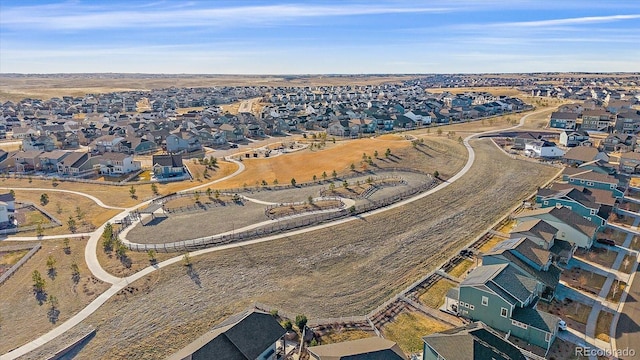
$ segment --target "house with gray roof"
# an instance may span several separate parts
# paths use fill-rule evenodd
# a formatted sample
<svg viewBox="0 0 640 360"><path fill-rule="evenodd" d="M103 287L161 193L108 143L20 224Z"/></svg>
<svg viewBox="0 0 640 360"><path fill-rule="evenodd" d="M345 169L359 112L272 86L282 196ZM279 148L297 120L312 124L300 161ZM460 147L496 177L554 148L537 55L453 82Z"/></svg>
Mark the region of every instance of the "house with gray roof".
<svg viewBox="0 0 640 360"><path fill-rule="evenodd" d="M579 214L599 227L605 226L610 213L611 208L601 208L601 205L595 201L595 197L588 195L581 191L575 188L567 188L562 190L544 189L538 190L536 197L536 203L543 208L561 206L566 207Z"/></svg>
<svg viewBox="0 0 640 360"><path fill-rule="evenodd" d="M611 175L602 173L591 169L566 167L563 171L562 176L562 180L567 182L571 185L580 186L592 189L599 189L611 192L615 198L623 198L624 190L618 188L620 181Z"/></svg>
<svg viewBox="0 0 640 360"><path fill-rule="evenodd" d="M284 343L285 330L272 315L256 310L252 310L235 315L218 325L184 348L170 356L167 360L207 360L211 359L220 360L276 360L278 343Z"/></svg>
<svg viewBox="0 0 640 360"><path fill-rule="evenodd" d="M553 255L550 251L543 248L538 245L533 241L525 237L515 237L504 241L498 244L488 252L482 255L482 261L483 265L501 264L510 264L523 274L532 277L543 284L544 288L540 295L541 298L549 301L553 299L556 287L559 281L562 270L560 267L553 263Z"/></svg>
<svg viewBox="0 0 640 360"><path fill-rule="evenodd" d="M525 211L516 215L515 218L518 223L536 219L543 220L559 230L556 234L556 239L564 240L577 246L586 249L590 248L595 240L598 229L598 226L594 224L577 213L564 206L559 207L548 207Z"/></svg>
<svg viewBox="0 0 640 360"><path fill-rule="evenodd" d="M185 172L184 169L182 155L178 154L163 154L159 155L152 155L152 168L154 175L158 178L168 178L172 177L183 176Z"/></svg>
<svg viewBox="0 0 640 360"><path fill-rule="evenodd" d="M458 297L457 314L473 321L481 321L496 330L506 333L521 339L531 345L541 348L546 353L555 339L558 329L559 317L537 310L536 304L546 287L543 283L510 263L483 265L474 269L460 285L457 292ZM456 293L451 291L447 296Z"/></svg>
<svg viewBox="0 0 640 360"><path fill-rule="evenodd" d="M480 321L476 321L469 324L429 335L422 338L424 343L422 360L483 360L487 359L504 360L527 360L520 349L503 336Z"/></svg>
<svg viewBox="0 0 640 360"><path fill-rule="evenodd" d="M371 337L362 339L312 347L307 348L311 359L314 360L406 360L407 358L397 344L393 341L378 337Z"/></svg>

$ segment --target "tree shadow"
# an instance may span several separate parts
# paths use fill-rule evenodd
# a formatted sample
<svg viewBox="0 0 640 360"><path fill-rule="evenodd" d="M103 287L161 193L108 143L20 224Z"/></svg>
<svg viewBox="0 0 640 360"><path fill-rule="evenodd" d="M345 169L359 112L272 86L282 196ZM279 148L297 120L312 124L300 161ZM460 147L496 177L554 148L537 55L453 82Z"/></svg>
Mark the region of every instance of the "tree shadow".
<svg viewBox="0 0 640 360"><path fill-rule="evenodd" d="M71 253L71 248L69 247L65 247L63 250L66 255L70 255Z"/></svg>
<svg viewBox="0 0 640 360"><path fill-rule="evenodd" d="M43 305L47 300L47 293L44 291L42 291L34 290L34 294L36 299L36 302L37 300L39 305Z"/></svg>
<svg viewBox="0 0 640 360"><path fill-rule="evenodd" d="M48 277L52 280L54 280L57 275L57 272L55 268L52 268L48 270Z"/></svg>
<svg viewBox="0 0 640 360"><path fill-rule="evenodd" d="M190 278L198 287L202 287L201 284L201 282L199 274L195 269L192 264L188 264L190 265L187 265L187 273Z"/></svg>
<svg viewBox="0 0 640 360"><path fill-rule="evenodd" d="M79 273L73 273L72 276L72 280L75 286L76 285L79 283L80 279L81 278Z"/></svg>
<svg viewBox="0 0 640 360"><path fill-rule="evenodd" d="M47 313L48 319L52 324L56 324L56 323L58 320L60 312L57 308L50 308Z"/></svg>
<svg viewBox="0 0 640 360"><path fill-rule="evenodd" d="M128 269L131 268L132 264L132 259L125 255L120 257L119 258L119 259L121 263L124 267Z"/></svg>

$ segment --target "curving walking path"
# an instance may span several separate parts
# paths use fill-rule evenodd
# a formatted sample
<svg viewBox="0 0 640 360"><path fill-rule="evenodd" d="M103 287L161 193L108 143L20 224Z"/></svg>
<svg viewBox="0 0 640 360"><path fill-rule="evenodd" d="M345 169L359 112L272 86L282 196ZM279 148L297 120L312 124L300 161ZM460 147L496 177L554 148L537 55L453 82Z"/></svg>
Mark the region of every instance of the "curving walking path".
<svg viewBox="0 0 640 360"><path fill-rule="evenodd" d="M34 340L11 351L6 354L0 356L0 360L14 359L27 353L52 340L81 322L94 312L111 297L129 284L145 276L158 269L166 267L182 260L183 256L177 256L141 270L136 273L125 278L119 278L107 273L100 265L97 259L97 244L104 228L104 224L93 233L88 242L85 251L85 258L90 271L99 279L113 285L81 311L60 325ZM469 135L462 142L468 152L468 160L462 169L447 181L440 184L434 188L410 198L361 215L357 217L351 217L324 224L314 226L285 233L247 241L194 251L189 253L191 257L218 251L251 245L309 232L345 223L377 214L400 207L425 197L443 189L458 180L470 170L475 160L475 153L469 141L482 135L511 130L523 126L528 117L548 110L543 109L522 116L518 125L506 128L491 130ZM244 170L244 165L238 162L241 167L236 172L222 179L181 191L181 193L192 191L207 186L212 183L228 179ZM124 218L132 211L150 202L150 200L131 208L113 217L110 221Z"/></svg>

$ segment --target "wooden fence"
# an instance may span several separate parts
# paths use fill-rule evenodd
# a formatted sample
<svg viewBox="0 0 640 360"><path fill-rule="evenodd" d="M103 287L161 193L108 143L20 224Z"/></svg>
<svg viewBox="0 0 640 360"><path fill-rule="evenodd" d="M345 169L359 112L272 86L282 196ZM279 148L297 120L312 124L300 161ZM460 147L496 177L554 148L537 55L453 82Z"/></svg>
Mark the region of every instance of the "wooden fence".
<svg viewBox="0 0 640 360"><path fill-rule="evenodd" d="M32 249L15 264L6 272L0 276L0 284L4 283L7 279L13 275L22 265L41 248L41 244L36 244L36 245L32 247ZM3 247L3 251L5 250Z"/></svg>

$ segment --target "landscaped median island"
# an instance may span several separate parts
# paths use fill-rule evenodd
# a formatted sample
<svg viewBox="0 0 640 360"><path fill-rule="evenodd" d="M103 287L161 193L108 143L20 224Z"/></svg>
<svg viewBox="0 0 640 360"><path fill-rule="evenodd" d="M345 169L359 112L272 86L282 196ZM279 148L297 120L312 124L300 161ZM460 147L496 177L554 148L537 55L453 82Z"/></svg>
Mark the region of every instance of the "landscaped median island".
<svg viewBox="0 0 640 360"><path fill-rule="evenodd" d="M476 162L469 173L442 190L402 207L332 227L258 244L220 251L193 257L191 275L178 263L157 271L157 280L148 287L141 281L130 284L139 290L118 299L110 299L83 323L92 324L101 329L79 354L96 358L121 357L141 358L143 354L167 354L182 347L230 314L245 308L254 300L292 312L304 313L311 318L362 315L379 305L412 282L423 276L473 238L486 230L487 224L493 223L557 172L555 168L509 159L487 140L472 141L476 152ZM166 336L176 340L170 344L165 341Z"/></svg>

